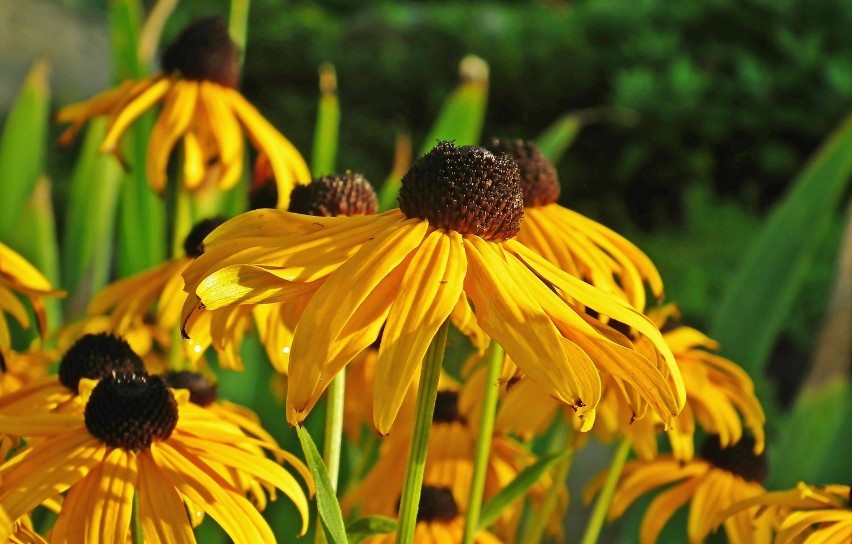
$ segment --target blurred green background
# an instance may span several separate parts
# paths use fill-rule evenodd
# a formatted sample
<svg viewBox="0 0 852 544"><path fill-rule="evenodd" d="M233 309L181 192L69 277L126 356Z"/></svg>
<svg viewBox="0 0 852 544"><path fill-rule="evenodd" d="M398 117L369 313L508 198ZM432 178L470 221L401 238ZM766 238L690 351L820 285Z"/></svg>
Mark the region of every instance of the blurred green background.
<svg viewBox="0 0 852 544"><path fill-rule="evenodd" d="M770 210L783 196L826 136L838 127L852 104L852 3L847 0L612 0L484 2L346 2L251 1L242 91L306 156L310 152L316 118L319 64L330 61L336 67L341 111L339 167L362 172L377 185L390 173L397 133L407 130L419 150L445 98L458 84L458 60L470 53L483 57L491 68L484 136L535 138L564 114L577 114L584 126L557 165L562 183L562 203L604 223L638 244L660 268L669 300L681 305L686 323L706 330ZM37 58L46 57L51 66L53 108L89 97L112 84L106 0L2 0L0 8L0 113L4 117L27 71ZM850 192L848 182L840 205L821 210L829 225L807 266L794 304L772 349L766 377L752 375L756 382L770 380L785 405L807 375L825 319ZM230 2L223 0L182 1L162 31L166 43L188 22L202 14L228 15ZM61 213L78 147L46 156L57 213ZM250 402L256 390L223 377L223 392L236 401ZM265 367L240 378L263 383L270 373Z"/></svg>

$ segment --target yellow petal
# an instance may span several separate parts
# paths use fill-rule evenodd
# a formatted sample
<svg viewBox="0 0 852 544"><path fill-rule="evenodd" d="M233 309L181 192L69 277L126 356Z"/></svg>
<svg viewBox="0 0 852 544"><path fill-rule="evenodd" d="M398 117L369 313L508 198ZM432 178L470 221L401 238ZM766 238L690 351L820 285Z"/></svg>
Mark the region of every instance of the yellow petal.
<svg viewBox="0 0 852 544"><path fill-rule="evenodd" d="M139 467L138 486L139 508L139 518L146 541L155 544L195 544L194 534L187 518L186 510L180 496L161 471L152 458L150 451L142 451L137 457Z"/></svg>
<svg viewBox="0 0 852 544"><path fill-rule="evenodd" d="M655 544L662 529L676 511L689 501L701 480L691 479L660 494L651 502L643 518L640 530L640 544Z"/></svg>
<svg viewBox="0 0 852 544"><path fill-rule="evenodd" d="M111 121L105 138L100 147L101 152L110 152L114 151L120 138L129 126L140 116L163 97L172 86L172 81L166 77L154 82L125 106Z"/></svg>
<svg viewBox="0 0 852 544"><path fill-rule="evenodd" d="M198 83L189 81L178 81L173 83L171 90L166 97L162 112L158 117L151 134L147 156L146 169L149 184L157 193L162 193L166 184L166 170L169 158L176 142L188 129L195 113L198 95Z"/></svg>
<svg viewBox="0 0 852 544"><path fill-rule="evenodd" d="M221 161L225 169L219 182L220 190L226 190L234 186L239 180L243 167L243 161L244 145L242 132L233 112L228 107L228 100L221 95L221 86L208 82L201 82L201 91L200 96L209 118L210 127L219 149Z"/></svg>

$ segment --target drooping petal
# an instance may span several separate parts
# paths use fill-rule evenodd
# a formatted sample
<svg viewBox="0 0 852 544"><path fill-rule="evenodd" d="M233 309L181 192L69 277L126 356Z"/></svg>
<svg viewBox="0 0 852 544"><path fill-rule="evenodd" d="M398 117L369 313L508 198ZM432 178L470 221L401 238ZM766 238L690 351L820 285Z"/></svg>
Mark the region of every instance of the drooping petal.
<svg viewBox="0 0 852 544"><path fill-rule="evenodd" d="M155 81L143 91L126 104L109 124L108 131L100 147L101 152L107 153L112 152L116 149L118 141L130 125L147 110L157 102L168 92L172 85L172 80L164 77Z"/></svg>
<svg viewBox="0 0 852 544"><path fill-rule="evenodd" d="M701 483L701 479L693 478L659 494L650 504L643 518L640 530L640 544L652 544L658 541L658 537L663 528L677 510L689 501L695 491L696 487Z"/></svg>
<svg viewBox="0 0 852 544"><path fill-rule="evenodd" d="M166 184L166 169L169 158L176 142L188 129L195 113L199 87L197 82L187 81L175 81L167 97L162 110L153 128L149 142L146 164L146 172L149 184L156 192L162 193Z"/></svg>
<svg viewBox="0 0 852 544"><path fill-rule="evenodd" d="M381 342L375 376L374 399L374 422L379 433L387 434L418 367L421 363L429 345L441 325L446 321L462 295L467 264L461 235L454 231L432 231L415 251L411 262L408 266L397 296L390 309Z"/></svg>
<svg viewBox="0 0 852 544"><path fill-rule="evenodd" d="M220 190L227 190L234 186L239 179L243 169L243 161L244 145L242 132L233 112L228 107L228 101L221 96L221 86L208 82L201 82L200 97L209 119L209 125L218 146L221 162L224 168L219 184Z"/></svg>
<svg viewBox="0 0 852 544"><path fill-rule="evenodd" d="M153 459L150 451L142 451L137 457L139 467L138 486L139 508L139 518L146 541L155 544L195 544L194 534L187 516L187 511L177 491L170 484Z"/></svg>

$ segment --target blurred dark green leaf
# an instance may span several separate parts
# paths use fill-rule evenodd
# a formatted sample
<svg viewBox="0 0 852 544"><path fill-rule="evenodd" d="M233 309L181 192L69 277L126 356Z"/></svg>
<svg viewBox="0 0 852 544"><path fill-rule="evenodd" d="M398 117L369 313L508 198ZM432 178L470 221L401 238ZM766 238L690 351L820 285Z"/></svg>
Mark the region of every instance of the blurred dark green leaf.
<svg viewBox="0 0 852 544"><path fill-rule="evenodd" d="M347 528L347 536L349 544L357 544L369 537L381 534L386 534L394 532L397 526L396 520L387 517L379 516L367 516L369 517L360 518L352 522Z"/></svg>

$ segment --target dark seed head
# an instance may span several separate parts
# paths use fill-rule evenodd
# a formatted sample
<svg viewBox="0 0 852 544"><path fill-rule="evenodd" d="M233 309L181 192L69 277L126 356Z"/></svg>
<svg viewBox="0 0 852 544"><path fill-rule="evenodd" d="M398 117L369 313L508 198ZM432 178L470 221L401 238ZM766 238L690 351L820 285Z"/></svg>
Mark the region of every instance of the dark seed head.
<svg viewBox="0 0 852 544"><path fill-rule="evenodd" d="M291 193L288 211L306 215L333 217L337 216L372 215L378 211L378 200L375 192L370 184L363 175L358 173L347 172L342 175L333 175L325 176L315 179L306 185L297 185Z"/></svg>
<svg viewBox="0 0 852 544"><path fill-rule="evenodd" d="M86 406L84 414L86 427L91 435L99 439L109 447L132 451L136 451L149 447L152 442L167 439L172 433L178 421L178 410L176 401L171 391L161 377L143 374L115 373L102 379L93 390Z"/></svg>
<svg viewBox="0 0 852 544"><path fill-rule="evenodd" d="M7 372L7 368L6 364L5 355L0 350L0 373L4 373Z"/></svg>
<svg viewBox="0 0 852 544"><path fill-rule="evenodd" d="M700 456L707 461L719 468L737 475L748 481L762 483L766 478L768 467L765 452L758 455L753 453L755 442L752 437L744 436L738 443L726 448L722 448L717 435L712 435L707 437L702 447Z"/></svg>
<svg viewBox="0 0 852 544"><path fill-rule="evenodd" d="M423 486L421 492L417 517L417 522L449 522L456 518L459 514L458 508L451 491L449 488L441 487Z"/></svg>
<svg viewBox="0 0 852 544"><path fill-rule="evenodd" d="M426 219L433 227L454 230L462 234L472 234L489 241L501 242L510 239L518 233L523 215L523 200L517 164L512 158L504 154L495 155L482 147L466 146L457 148L450 142L440 142L428 153L416 161L403 178L399 196L399 207L407 217Z"/></svg>
<svg viewBox="0 0 852 544"><path fill-rule="evenodd" d="M466 419L459 411L458 403L459 399L459 392L444 390L438 392L433 417L433 423L451 423L456 422L465 423Z"/></svg>
<svg viewBox="0 0 852 544"><path fill-rule="evenodd" d="M161 375L168 386L174 389L187 389L190 394L190 402L200 406L207 406L213 403L217 399L218 385L209 381L203 374L187 371L171 371Z"/></svg>
<svg viewBox="0 0 852 544"><path fill-rule="evenodd" d="M557 173L550 161L543 156L534 142L517 139L513 140L507 139L493 138L486 148L496 154L505 153L513 157L518 163L525 207L542 206L557 202L560 195L561 188Z"/></svg>
<svg viewBox="0 0 852 544"><path fill-rule="evenodd" d="M225 222L225 219L221 217L215 217L202 220L194 225L184 240L183 248L187 256L194 258L198 258L204 253L203 240L219 226Z"/></svg>
<svg viewBox="0 0 852 544"><path fill-rule="evenodd" d="M60 383L77 394L80 379L85 378L98 380L115 372L122 373L144 373L145 369L141 358L135 353L127 342L122 337L106 333L84 335L65 353L60 363L58 373Z"/></svg>
<svg viewBox="0 0 852 544"><path fill-rule="evenodd" d="M170 74L177 72L185 79L201 81L211 81L226 87L236 88L239 81L239 51L237 46L230 38L226 21L220 17L206 17L191 23L181 33L165 50L162 56L161 65L164 72Z"/></svg>

